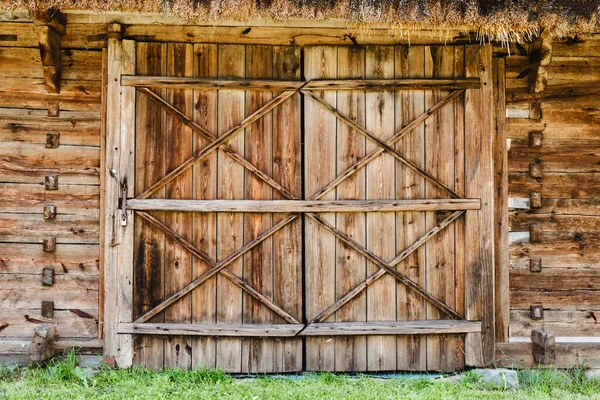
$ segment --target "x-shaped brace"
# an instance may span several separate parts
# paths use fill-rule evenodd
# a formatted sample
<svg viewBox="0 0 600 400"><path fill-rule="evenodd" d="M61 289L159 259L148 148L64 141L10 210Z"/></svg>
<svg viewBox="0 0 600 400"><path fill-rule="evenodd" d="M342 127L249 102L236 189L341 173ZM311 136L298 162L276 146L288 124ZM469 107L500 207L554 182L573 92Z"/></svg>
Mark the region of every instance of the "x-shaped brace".
<svg viewBox="0 0 600 400"><path fill-rule="evenodd" d="M284 91L245 119L241 123L218 138L191 120L177 109L147 88L137 88L143 93L162 106L172 115L196 132L212 142L196 154L139 195L138 199L147 198L218 148L227 154L272 187L289 199L300 199L225 144L232 137L262 117L301 89ZM208 256L151 215L141 211L138 215L177 241L188 251L209 265L211 269L171 296L138 319L135 323L144 323L219 272L290 323L299 323L298 321L238 277L224 268L299 216L290 215L229 256L218 264ZM305 214L380 267L378 271L370 276L309 322L321 322L386 273L390 274L438 308L453 318L462 319L462 317L438 299L430 295L417 284L394 269L395 265L399 263L419 248L428 240L465 212L457 210L388 264L367 249L313 213ZM461 94L464 90L455 90L384 142L340 113L339 111L322 100L310 91L303 91L343 122L376 143L379 147L358 161L312 196L309 199L319 199L382 153L386 151L429 181L450 193L452 197L461 198L455 192L390 147L426 119Z"/></svg>

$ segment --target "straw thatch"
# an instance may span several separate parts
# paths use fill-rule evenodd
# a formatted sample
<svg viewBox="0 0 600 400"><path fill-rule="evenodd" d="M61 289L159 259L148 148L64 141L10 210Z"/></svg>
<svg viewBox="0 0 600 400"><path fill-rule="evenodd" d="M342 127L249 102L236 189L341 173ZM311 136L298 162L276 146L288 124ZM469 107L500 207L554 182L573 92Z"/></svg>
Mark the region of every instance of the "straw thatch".
<svg viewBox="0 0 600 400"><path fill-rule="evenodd" d="M390 24L393 29L418 29L424 27L433 27L445 29L472 29L489 39L504 41L518 41L529 38L544 29L559 35L600 31L600 0L554 0L538 1L516 0L309 0L0 0L0 9L6 12L26 8L43 8L54 7L65 10L87 10L96 12L109 11L156 13L183 18L191 23L202 21L270 19L280 21L295 19L324 19L333 18L366 25L374 22Z"/></svg>

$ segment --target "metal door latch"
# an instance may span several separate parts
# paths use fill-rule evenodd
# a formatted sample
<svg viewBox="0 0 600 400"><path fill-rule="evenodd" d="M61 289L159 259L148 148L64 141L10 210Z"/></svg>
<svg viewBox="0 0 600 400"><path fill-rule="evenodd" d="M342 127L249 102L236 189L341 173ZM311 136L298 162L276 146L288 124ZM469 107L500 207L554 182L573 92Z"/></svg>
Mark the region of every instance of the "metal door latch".
<svg viewBox="0 0 600 400"><path fill-rule="evenodd" d="M127 212L126 208L127 198L127 186L126 181L123 185L121 193L122 193L121 198L121 211L120 222L121 226L126 226L127 224Z"/></svg>

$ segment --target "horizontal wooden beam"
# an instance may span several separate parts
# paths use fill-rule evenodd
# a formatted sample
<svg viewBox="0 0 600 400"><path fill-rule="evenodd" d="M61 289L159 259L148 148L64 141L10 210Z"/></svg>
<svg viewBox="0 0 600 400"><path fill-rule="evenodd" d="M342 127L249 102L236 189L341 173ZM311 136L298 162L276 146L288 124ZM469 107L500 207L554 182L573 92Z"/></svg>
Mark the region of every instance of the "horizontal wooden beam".
<svg viewBox="0 0 600 400"><path fill-rule="evenodd" d="M354 79L332 80L289 81L250 79L221 79L174 77L146 76L136 76L130 75L121 77L121 85L126 86L157 88L211 90L242 90L265 91L277 91L296 90L303 87L308 90L326 91L341 90L376 91L409 90L451 90L476 89L480 87L480 80L475 78L437 79L433 78L429 79Z"/></svg>
<svg viewBox="0 0 600 400"><path fill-rule="evenodd" d="M265 91L278 91L297 90L306 83L302 81L285 81L271 80L249 79L215 79L197 78L175 77L145 76L130 76L122 76L121 81L122 86L146 87L151 88L187 89L206 90L242 90Z"/></svg>
<svg viewBox="0 0 600 400"><path fill-rule="evenodd" d="M191 212L238 212L261 213L289 213L312 212L391 212L414 211L443 211L476 210L481 208L480 199L425 199L403 200L261 200L182 200L160 199L129 199L127 203L127 209L142 211L168 211Z"/></svg>
<svg viewBox="0 0 600 400"><path fill-rule="evenodd" d="M302 331L300 335L305 336L317 336L372 335L404 335L437 334L448 334L477 333L481 332L481 321L451 320L422 320L420 321L369 322L345 322L323 323L314 323L309 325Z"/></svg>
<svg viewBox="0 0 600 400"><path fill-rule="evenodd" d="M313 80L308 82L304 89L317 91L330 90L349 90L372 91L411 90L450 90L473 89L481 88L480 78L433 79L359 79L337 80Z"/></svg>
<svg viewBox="0 0 600 400"><path fill-rule="evenodd" d="M292 337L297 335L305 326L301 324L188 324L150 323L121 323L118 327L118 334L160 335L207 336L248 337Z"/></svg>

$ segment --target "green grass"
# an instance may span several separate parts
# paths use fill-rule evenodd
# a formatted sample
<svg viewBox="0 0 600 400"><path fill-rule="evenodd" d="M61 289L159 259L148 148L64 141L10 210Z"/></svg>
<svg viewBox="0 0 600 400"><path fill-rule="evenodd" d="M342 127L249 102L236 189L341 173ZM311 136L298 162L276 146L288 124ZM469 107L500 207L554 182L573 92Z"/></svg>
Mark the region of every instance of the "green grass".
<svg viewBox="0 0 600 400"><path fill-rule="evenodd" d="M0 369L0 399L210 399L214 398L247 399L439 399L600 399L600 382L586 380L582 368L565 371L547 370L525 370L518 372L522 388L512 392L490 387L482 382L478 376L468 373L461 383L456 385L433 379L381 379L363 376L347 376L328 373L307 375L301 379L294 377L277 378L263 377L252 379L235 379L220 371L204 369L186 372L175 369L155 372L142 368L135 368L124 370L113 370L106 367L92 374L88 370L77 367L77 356L72 353L62 360L53 360L44 367L30 367L13 369Z"/></svg>

